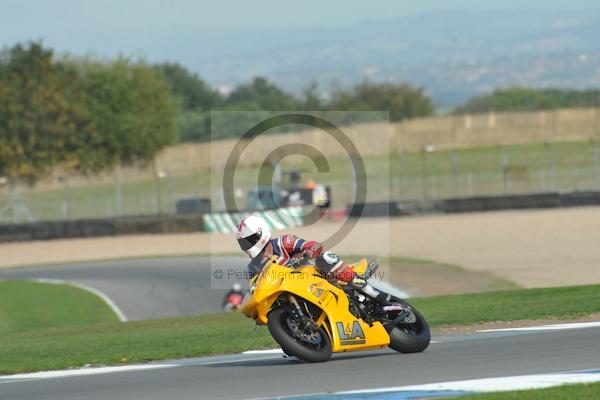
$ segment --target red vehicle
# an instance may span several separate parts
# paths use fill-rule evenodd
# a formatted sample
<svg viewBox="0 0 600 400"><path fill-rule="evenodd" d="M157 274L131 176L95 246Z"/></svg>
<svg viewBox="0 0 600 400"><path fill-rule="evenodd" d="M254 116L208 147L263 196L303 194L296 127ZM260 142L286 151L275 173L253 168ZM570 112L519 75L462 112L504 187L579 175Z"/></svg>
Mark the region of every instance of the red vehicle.
<svg viewBox="0 0 600 400"><path fill-rule="evenodd" d="M223 307L225 311L235 310L239 309L244 299L244 295L241 289L241 285L239 283L235 283L232 289L225 295L223 303Z"/></svg>

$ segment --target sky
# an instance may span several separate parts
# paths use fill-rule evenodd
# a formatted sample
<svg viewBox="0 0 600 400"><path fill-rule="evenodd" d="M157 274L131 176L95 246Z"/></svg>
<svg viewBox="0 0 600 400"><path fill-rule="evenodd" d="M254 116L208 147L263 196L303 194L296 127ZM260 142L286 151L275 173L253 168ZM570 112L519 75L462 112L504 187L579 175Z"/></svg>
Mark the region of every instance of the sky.
<svg viewBox="0 0 600 400"><path fill-rule="evenodd" d="M52 42L57 41L67 46L78 39L75 35L92 32L144 32L167 35L180 28L197 32L231 32L245 29L294 27L298 28L351 25L361 21L386 19L450 9L460 9L482 11L488 10L549 9L585 9L597 5L599 0L505 0L501 1L463 0L389 0L352 2L348 0L303 0L299 1L265 0L252 1L244 0L199 1L195 0L105 0L101 1L81 0L2 0L0 11L0 41L3 46L10 45L17 41L36 39L44 39Z"/></svg>
<svg viewBox="0 0 600 400"><path fill-rule="evenodd" d="M186 62L181 50L186 50L181 38L193 38L194 45L189 44L189 53L203 51L207 57L223 36L240 37L240 33L258 30L277 33L309 28L350 26L367 21L374 21L448 10L468 10L472 11L553 9L558 10L578 10L598 7L598 0L506 0L500 1L478 0L373 0L369 2L344 0L299 0L293 1L271 0L213 0L207 1L187 0L0 0L0 48L31 40L39 40L59 53L112 57L123 54L142 57L154 62L171 61ZM230 57L235 57L238 50L231 49Z"/></svg>

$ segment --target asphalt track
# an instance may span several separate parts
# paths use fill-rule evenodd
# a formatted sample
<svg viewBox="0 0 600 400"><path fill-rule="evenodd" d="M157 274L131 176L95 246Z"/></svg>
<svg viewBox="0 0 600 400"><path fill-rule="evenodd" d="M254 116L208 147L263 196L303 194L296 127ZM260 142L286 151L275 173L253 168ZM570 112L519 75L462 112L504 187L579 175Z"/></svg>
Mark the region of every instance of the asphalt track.
<svg viewBox="0 0 600 400"><path fill-rule="evenodd" d="M0 279L57 279L85 285L101 292L111 299L124 314L127 320L141 320L188 316L221 312L224 294L231 288L234 282L240 282L243 287L247 285L243 273L248 261L247 257L226 256L175 257L89 262L32 267L21 267L9 269L0 269ZM223 276L216 280L215 276L216 271L223 272ZM414 288L400 288L406 291L414 292Z"/></svg>
<svg viewBox="0 0 600 400"><path fill-rule="evenodd" d="M220 312L224 295L235 281L245 284L245 279L238 279L232 275L230 280L226 276L219 280L211 279L215 269L243 271L248 261L244 257L181 257L146 259L118 260L32 267L22 267L0 270L0 279L58 279L86 285L100 291L110 298L123 312L128 320L139 320L186 316Z"/></svg>
<svg viewBox="0 0 600 400"><path fill-rule="evenodd" d="M333 359L326 363L312 364L288 361L277 355L236 355L173 361L164 363L178 366L141 371L133 371L86 376L12 381L0 381L0 398L13 400L36 399L59 400L92 399L134 400L191 399L243 399L307 394L359 389L389 387L456 380L590 369L598 369L600 365L600 327L574 330L535 332L501 332L438 336L428 350L420 354L403 355L388 350L334 355Z"/></svg>

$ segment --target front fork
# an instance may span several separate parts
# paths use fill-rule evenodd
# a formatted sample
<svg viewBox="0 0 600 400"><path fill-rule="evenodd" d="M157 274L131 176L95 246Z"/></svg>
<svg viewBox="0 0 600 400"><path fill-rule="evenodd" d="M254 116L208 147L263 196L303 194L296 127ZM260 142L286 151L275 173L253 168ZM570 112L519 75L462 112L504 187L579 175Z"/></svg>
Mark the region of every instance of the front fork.
<svg viewBox="0 0 600 400"><path fill-rule="evenodd" d="M322 310L320 315L315 321L312 316L308 315L298 301L293 294L289 294L288 297L289 302L293 307L293 309L302 323L304 328L312 331L316 331L323 323L326 317L326 313Z"/></svg>

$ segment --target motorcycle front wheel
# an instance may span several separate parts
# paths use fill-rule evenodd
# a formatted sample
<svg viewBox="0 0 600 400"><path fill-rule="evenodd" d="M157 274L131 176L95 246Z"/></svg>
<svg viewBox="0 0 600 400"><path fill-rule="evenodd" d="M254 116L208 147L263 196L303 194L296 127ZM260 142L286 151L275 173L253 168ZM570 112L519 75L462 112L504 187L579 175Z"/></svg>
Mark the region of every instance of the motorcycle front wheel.
<svg viewBox="0 0 600 400"><path fill-rule="evenodd" d="M403 304L410 307L415 319L414 322L400 321L389 331L390 341L389 347L401 353L416 353L424 351L429 346L431 338L430 329L425 319L417 310L401 299L394 299L394 302Z"/></svg>
<svg viewBox="0 0 600 400"><path fill-rule="evenodd" d="M332 352L330 339L325 331L322 327L313 332L303 329L300 322L283 308L275 308L268 315L268 330L286 354L295 356L302 360L313 363L326 361L330 359Z"/></svg>

